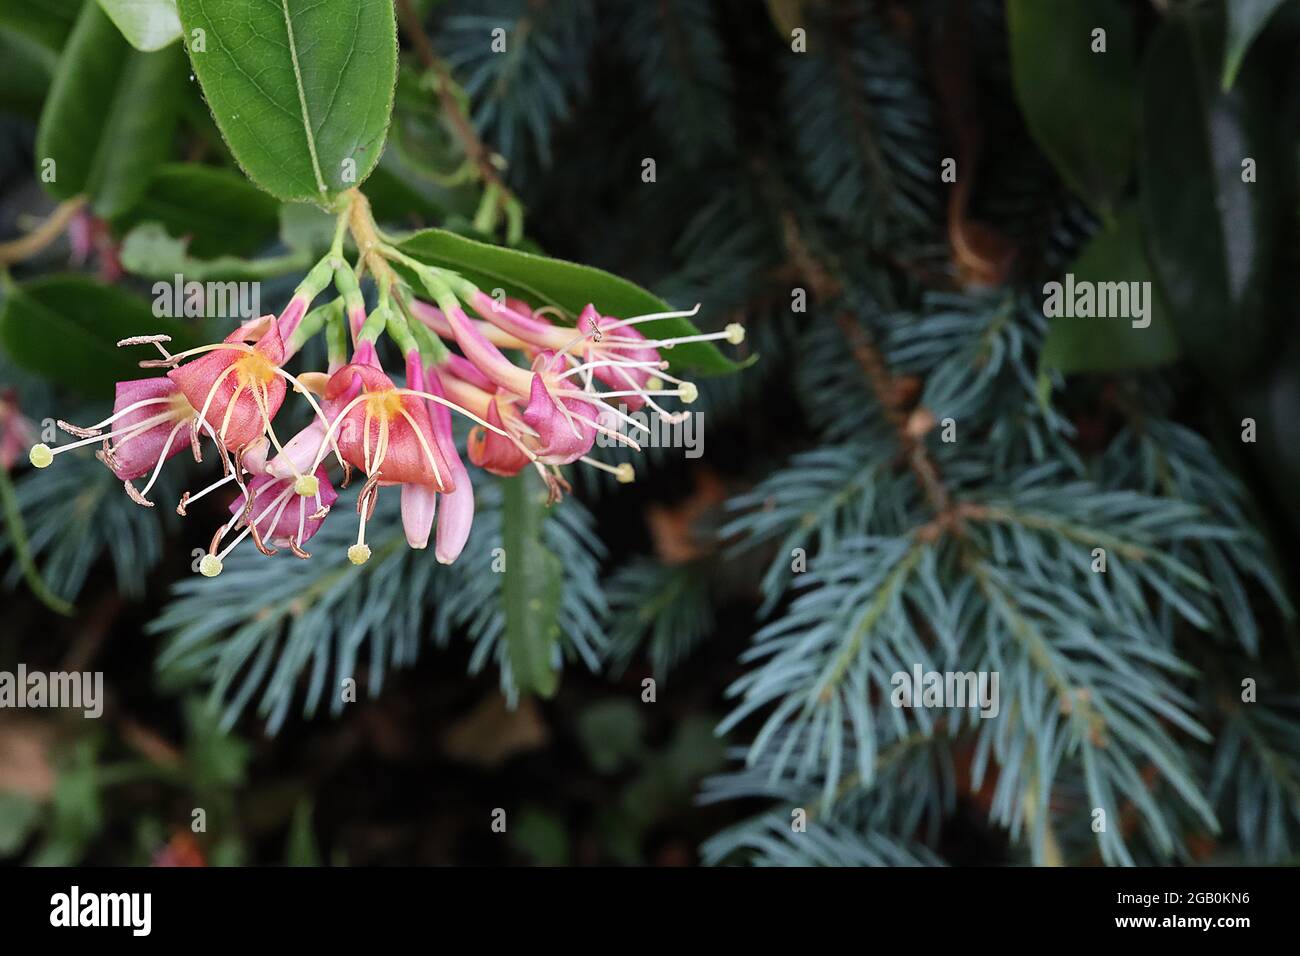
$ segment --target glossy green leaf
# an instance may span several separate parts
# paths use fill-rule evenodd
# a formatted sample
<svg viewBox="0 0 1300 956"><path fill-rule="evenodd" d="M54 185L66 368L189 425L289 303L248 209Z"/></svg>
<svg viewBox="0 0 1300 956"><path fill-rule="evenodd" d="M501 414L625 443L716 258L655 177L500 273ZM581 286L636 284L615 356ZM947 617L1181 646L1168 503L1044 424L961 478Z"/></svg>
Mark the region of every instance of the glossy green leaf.
<svg viewBox="0 0 1300 956"><path fill-rule="evenodd" d="M128 42L138 50L150 52L164 48L179 39L181 35L181 27L174 0L96 0Z"/></svg>
<svg viewBox="0 0 1300 956"><path fill-rule="evenodd" d="M118 349L115 342L134 335L164 333L172 336L174 349L182 349L198 343L194 329L174 320L155 317L148 301L117 287L105 285L80 275L53 275L8 287L0 313L0 342L16 364L47 379L103 399L116 380L148 377L151 373L138 368L139 359L155 357L140 349Z"/></svg>
<svg viewBox="0 0 1300 956"><path fill-rule="evenodd" d="M529 471L502 481L504 491L502 521L505 564L502 593L505 615L505 641L513 679L520 692L550 697L558 687L558 673L553 664L560 636L559 607L562 594L562 568L558 558L543 544L541 534L546 506L546 492Z"/></svg>
<svg viewBox="0 0 1300 956"><path fill-rule="evenodd" d="M396 73L396 28L392 0L179 0L178 7L190 48L191 62L215 119L234 156L254 182L280 199L330 205L338 193L362 183L380 158L391 113Z"/></svg>
<svg viewBox="0 0 1300 956"><path fill-rule="evenodd" d="M1134 205L1122 210L1114 224L1098 232L1068 271L1078 283L1138 283L1142 302L1147 304L1149 324L1142 328L1134 327L1132 319L1066 316L1052 318L1041 358L1041 365L1067 372L1119 372L1158 367L1176 361L1179 355L1178 343L1148 260L1144 246L1139 212Z"/></svg>
<svg viewBox="0 0 1300 956"><path fill-rule="evenodd" d="M153 53L134 52L100 8L90 2L83 9L63 51L39 124L36 146L37 173L54 197L65 199L85 192L99 215L109 218L125 213L143 195L158 166L168 158L185 76L184 59L179 47Z"/></svg>
<svg viewBox="0 0 1300 956"><path fill-rule="evenodd" d="M589 302L603 314L622 318L671 310L666 302L634 284L600 269L481 242L439 229L419 231L398 243L401 249L416 260L456 271L487 292L500 288L536 307L555 306L573 320ZM678 368L692 369L705 374L723 374L740 369L756 359L740 364L729 359L711 342L680 344L664 355ZM691 335L699 331L687 318L673 318L644 323L637 327L648 336L669 337Z"/></svg>
<svg viewBox="0 0 1300 956"><path fill-rule="evenodd" d="M170 163L157 168L143 197L124 215L114 221L114 226L122 233L141 223L151 221L162 223L173 236L188 238L188 253L199 258L211 258L223 255L248 256L277 238L280 203L252 185L236 171L187 163Z"/></svg>
<svg viewBox="0 0 1300 956"><path fill-rule="evenodd" d="M1153 40L1144 67L1142 94L1144 133L1139 165L1142 207L1149 251L1172 312L1176 333L1185 353L1218 380L1242 376L1267 356L1271 346L1269 301L1279 271L1279 240L1288 212L1294 174L1293 136L1278 119L1281 108L1276 82L1265 64L1248 63L1234 92L1225 94L1217 83L1223 36L1221 18L1184 13L1169 16Z"/></svg>
<svg viewBox="0 0 1300 956"><path fill-rule="evenodd" d="M1287 0L1231 0L1227 3L1228 35L1221 84L1223 90L1230 90L1234 84L1244 58L1256 38L1273 15Z"/></svg>
<svg viewBox="0 0 1300 956"><path fill-rule="evenodd" d="M1136 61L1132 19L1128 10L1117 0L1008 0L1007 9L1015 93L1032 135L1067 184L1103 214L1112 211L1129 178L1137 134ZM1094 52L1095 30L1104 30L1105 52Z"/></svg>

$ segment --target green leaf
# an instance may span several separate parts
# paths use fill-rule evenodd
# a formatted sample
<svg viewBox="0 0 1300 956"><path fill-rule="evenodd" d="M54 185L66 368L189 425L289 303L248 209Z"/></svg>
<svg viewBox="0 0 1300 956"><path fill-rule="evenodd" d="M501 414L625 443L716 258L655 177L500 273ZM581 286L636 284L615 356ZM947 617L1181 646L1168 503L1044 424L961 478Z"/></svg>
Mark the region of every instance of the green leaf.
<svg viewBox="0 0 1300 956"><path fill-rule="evenodd" d="M38 173L51 193L61 200L88 193L96 212L107 219L124 213L142 196L157 167L168 158L184 83L184 60L178 48L148 54L132 50L97 4L87 3L79 17L61 57L38 128L36 147Z"/></svg>
<svg viewBox="0 0 1300 956"><path fill-rule="evenodd" d="M174 0L98 0L99 4L129 43L138 50L150 52L164 48L181 37L181 28Z"/></svg>
<svg viewBox="0 0 1300 956"><path fill-rule="evenodd" d="M558 673L552 664L560 636L559 607L562 594L562 567L558 558L542 543L541 530L546 508L546 493L529 472L512 478L502 480L504 495L502 520L505 563L502 594L505 616L505 639L514 682L521 693L536 693L544 698L553 695L558 685Z"/></svg>
<svg viewBox="0 0 1300 956"><path fill-rule="evenodd" d="M151 221L162 223L172 235L188 238L188 253L199 258L211 258L223 255L248 256L273 241L277 236L281 204L252 185L236 171L187 163L168 163L157 168L143 197L125 214L115 219L113 225L120 234L142 223Z"/></svg>
<svg viewBox="0 0 1300 956"><path fill-rule="evenodd" d="M1120 372L1159 367L1178 360L1179 350L1167 310L1162 301L1144 248L1139 211L1134 204L1122 210L1114 224L1099 231L1068 270L1077 282L1147 282L1150 326L1136 329L1127 318L1053 317L1043 351L1040 364L1066 372Z"/></svg>
<svg viewBox="0 0 1300 956"><path fill-rule="evenodd" d="M1294 173L1293 134L1278 118L1281 110L1279 85L1264 64L1248 63L1234 92L1225 94L1216 80L1223 39L1221 18L1184 13L1169 16L1151 43L1142 78L1143 140L1138 167L1142 207L1152 262L1163 287L1183 351L1220 381L1242 376L1270 354L1270 304L1280 262L1280 238L1289 212ZM1253 163L1258 181L1244 182L1244 161Z"/></svg>
<svg viewBox="0 0 1300 956"><path fill-rule="evenodd" d="M596 268L476 241L441 229L429 229L412 234L397 244L406 254L422 262L454 270L490 293L497 287L534 305L559 307L572 322L589 302L603 314L622 318L672 310L665 301L626 280ZM725 374L748 366L756 357L740 364L729 359L710 342L680 344L664 355L678 368L690 368L706 374ZM649 337L672 337L696 334L698 330L687 318L673 318L644 323L637 327Z"/></svg>
<svg viewBox="0 0 1300 956"><path fill-rule="evenodd" d="M77 18L83 0L40 0L39 4L30 0L0 0L0 26L11 28L55 52L61 50ZM6 70L12 65L6 63Z"/></svg>
<svg viewBox="0 0 1300 956"><path fill-rule="evenodd" d="M12 30L0 28L0 59L6 66L0 77L0 112L12 112L35 119L39 117L57 60L53 53L29 37Z"/></svg>
<svg viewBox="0 0 1300 956"><path fill-rule="evenodd" d="M194 332L177 321L155 317L146 301L128 292L78 275L57 275L38 278L10 287L0 308L0 342L16 364L43 377L102 399L115 381L149 376L136 363L147 356L139 349L118 349L115 343L125 337L163 332L173 337L172 347L178 350L197 344Z"/></svg>
<svg viewBox="0 0 1300 956"><path fill-rule="evenodd" d="M314 260L303 251L294 251L282 256L249 259L233 256L220 256L210 259L200 259L190 254L185 240L172 237L161 223L147 222L134 227L124 238L119 255L122 264L127 271L147 278L170 281L179 273L186 282L225 281L257 281L309 268Z"/></svg>
<svg viewBox="0 0 1300 956"><path fill-rule="evenodd" d="M1130 14L1117 0L1007 0L1014 89L1032 135L1066 183L1104 215L1111 211L1127 182L1134 155L1137 126L1135 47ZM1105 30L1105 52L1093 52L1095 29Z"/></svg>
<svg viewBox="0 0 1300 956"><path fill-rule="evenodd" d="M392 0L179 0L178 7L187 38L202 30L202 48L191 38L191 61L215 119L234 156L253 181L279 199L331 205L338 193L364 182L382 152L392 106L396 74L396 28Z"/></svg>
<svg viewBox="0 0 1300 956"><path fill-rule="evenodd" d="M1225 92L1232 88L1245 56L1253 42L1273 15L1286 0L1231 0L1227 4L1228 34L1221 81L1221 87Z"/></svg>

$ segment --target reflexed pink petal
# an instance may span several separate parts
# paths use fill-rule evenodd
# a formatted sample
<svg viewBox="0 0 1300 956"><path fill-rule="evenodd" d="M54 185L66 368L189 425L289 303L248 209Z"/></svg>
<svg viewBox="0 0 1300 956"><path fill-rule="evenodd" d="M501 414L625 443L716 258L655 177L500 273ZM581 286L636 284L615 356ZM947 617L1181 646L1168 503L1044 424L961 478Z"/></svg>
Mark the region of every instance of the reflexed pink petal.
<svg viewBox="0 0 1300 956"><path fill-rule="evenodd" d="M534 375L529 401L521 416L524 422L538 433L537 450L540 460L549 464L568 464L587 454L594 444L596 428L580 419L597 420L597 411L590 403L570 398L557 399L548 389L544 375L540 372Z"/></svg>

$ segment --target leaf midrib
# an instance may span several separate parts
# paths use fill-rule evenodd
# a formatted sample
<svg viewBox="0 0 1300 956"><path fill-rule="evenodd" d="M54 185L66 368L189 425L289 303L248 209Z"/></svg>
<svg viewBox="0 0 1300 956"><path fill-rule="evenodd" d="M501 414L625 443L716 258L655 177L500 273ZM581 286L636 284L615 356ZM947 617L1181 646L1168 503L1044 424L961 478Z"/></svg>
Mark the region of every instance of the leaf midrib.
<svg viewBox="0 0 1300 956"><path fill-rule="evenodd" d="M302 115L303 125L313 172L319 192L323 195L329 193L320 166L298 57L297 47L287 0L281 0L281 6L284 18L289 51Z"/></svg>

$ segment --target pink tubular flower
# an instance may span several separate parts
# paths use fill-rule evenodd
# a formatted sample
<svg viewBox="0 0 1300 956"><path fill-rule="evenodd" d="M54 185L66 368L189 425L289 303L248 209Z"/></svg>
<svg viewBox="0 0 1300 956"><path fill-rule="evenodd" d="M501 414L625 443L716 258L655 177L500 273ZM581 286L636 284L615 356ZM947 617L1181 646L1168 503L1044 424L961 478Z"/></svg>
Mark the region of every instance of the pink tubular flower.
<svg viewBox="0 0 1300 956"><path fill-rule="evenodd" d="M315 471L315 491L311 494L296 493L297 482L293 479L281 479L268 474L256 476L247 484L247 495L240 494L230 505L231 514L242 521L264 551L267 542L278 547L287 547L300 557L308 557L301 547L322 527L326 515L338 496L322 466Z"/></svg>
<svg viewBox="0 0 1300 956"><path fill-rule="evenodd" d="M547 351L539 354L534 363L534 369L528 402L521 415L523 422L536 432L539 445L544 451L539 457L548 464L569 464L584 456L592 448L599 425L597 420L598 412L591 402L567 396L558 388L558 374L568 368L561 355Z"/></svg>
<svg viewBox="0 0 1300 956"><path fill-rule="evenodd" d="M213 578L222 572L224 560L245 537L251 536L258 550L268 556L276 554L278 547L288 547L296 557L305 559L311 557L302 547L319 529L338 496L323 468L318 468L314 474L293 479L279 479L267 474L255 476L229 506L231 518L218 529L199 565L200 573ZM241 528L240 533L219 551L225 536L236 528Z"/></svg>
<svg viewBox="0 0 1300 956"><path fill-rule="evenodd" d="M665 419L675 418L654 400L655 395L673 395L688 403L696 398L695 386L664 372L668 365L659 352L683 343L724 339L736 344L743 340L744 328L735 322L719 333L706 333L659 340L647 339L635 326L647 322L694 316L699 310L657 313L622 319L601 315L592 303L584 307L574 329L555 326L531 313L527 305L510 299L503 306L480 291L469 300L474 309L495 327L537 349L548 349L563 355L571 365L566 375L584 374L588 391L593 377L612 391L597 394L604 400L620 397L622 405L634 412L647 404ZM664 381L676 384L677 389L664 389Z"/></svg>
<svg viewBox="0 0 1300 956"><path fill-rule="evenodd" d="M429 405L435 436L440 446L448 450L448 461L451 468L455 488L445 495L438 516L435 556L440 563L451 565L461 553L468 539L474 517L474 502L473 487L468 472L455 449L450 409L445 405L431 401ZM426 387L430 393L445 398L445 391L438 373L431 367L426 374ZM493 435L502 441L506 439Z"/></svg>
<svg viewBox="0 0 1300 956"><path fill-rule="evenodd" d="M453 487L442 493L443 501L440 509L437 502L439 490L435 485L408 483L402 485L401 510L404 529L409 546L415 549L426 549L436 513L438 525L435 554L440 563L451 564L462 551L472 525L474 504L472 485L468 474L456 451L452 430L450 410L446 406L426 399L427 410L432 426L434 442L447 464ZM407 355L407 384L417 392L427 392L439 398L445 398L445 393L436 373L431 368L426 376L417 350Z"/></svg>
<svg viewBox="0 0 1300 956"><path fill-rule="evenodd" d="M236 330L219 345L197 350L211 352L166 373L196 409L207 429L222 446L240 451L270 429L271 422L284 400L287 385L279 367L286 357L275 316L265 316ZM169 361L185 357L182 353ZM255 341L252 347L245 343Z"/></svg>
<svg viewBox="0 0 1300 956"><path fill-rule="evenodd" d="M401 513L404 531L408 545L417 550L426 548L433 526L436 511L438 487L434 484L414 483L403 483L401 490ZM423 392L425 388L425 377L418 350L407 354L407 383L414 390ZM446 453L432 428L432 410L424 402L431 426L431 438L446 462ZM455 456L455 450L453 445L450 452ZM451 474L450 461L447 474Z"/></svg>
<svg viewBox="0 0 1300 956"><path fill-rule="evenodd" d="M446 316L457 343L477 370L499 388L526 400L520 418L530 431L534 440L525 443L535 452L538 461L552 465L568 464L585 456L592 446L598 431L619 435L600 423L592 395L584 393L569 384L563 376L567 367L562 356L550 351L539 352L530 372L517 367L488 340L460 309L452 309ZM504 417L498 404L498 416Z"/></svg>
<svg viewBox="0 0 1300 956"><path fill-rule="evenodd" d="M180 451L197 443L193 427L195 412L183 393L168 378L156 378L117 382L113 414L93 426L79 427L60 421L59 426L67 432L79 436L80 440L52 449L42 443L33 447L30 456L31 463L39 468L47 467L56 455L85 445L102 442L98 456L123 482L129 496L144 507L154 506L146 497L156 481L166 460ZM131 482L146 475L150 476L143 490L137 491ZM113 427L106 435L100 431L109 425Z"/></svg>

